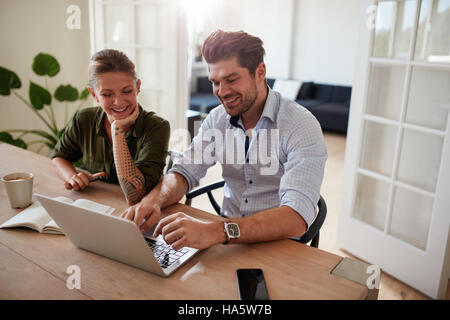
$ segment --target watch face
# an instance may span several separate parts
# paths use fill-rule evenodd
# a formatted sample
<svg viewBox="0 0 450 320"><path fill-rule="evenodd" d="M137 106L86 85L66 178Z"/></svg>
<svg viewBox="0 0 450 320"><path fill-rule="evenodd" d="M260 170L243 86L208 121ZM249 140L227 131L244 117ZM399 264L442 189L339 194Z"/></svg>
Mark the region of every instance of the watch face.
<svg viewBox="0 0 450 320"><path fill-rule="evenodd" d="M227 223L227 228L230 238L238 238L240 236L240 232L239 227L236 223L229 223L228 225Z"/></svg>

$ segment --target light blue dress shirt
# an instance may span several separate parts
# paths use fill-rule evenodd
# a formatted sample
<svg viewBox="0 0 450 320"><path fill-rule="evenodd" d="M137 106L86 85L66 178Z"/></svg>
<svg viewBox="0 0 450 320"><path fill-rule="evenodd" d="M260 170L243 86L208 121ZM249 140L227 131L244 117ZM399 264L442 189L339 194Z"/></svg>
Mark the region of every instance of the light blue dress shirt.
<svg viewBox="0 0 450 320"><path fill-rule="evenodd" d="M223 177L225 181L222 214L229 218L245 217L260 211L287 205L301 215L309 227L315 219L327 154L326 147L320 125L316 119L308 110L291 100L284 99L279 93L270 89L268 94L262 115L254 128L245 132L240 117L230 117L222 105L215 108L206 117L188 149L184 152L183 157L169 172L177 172L185 177L189 186L189 191L198 186L200 179L205 176L208 168L218 162L222 165Z"/></svg>

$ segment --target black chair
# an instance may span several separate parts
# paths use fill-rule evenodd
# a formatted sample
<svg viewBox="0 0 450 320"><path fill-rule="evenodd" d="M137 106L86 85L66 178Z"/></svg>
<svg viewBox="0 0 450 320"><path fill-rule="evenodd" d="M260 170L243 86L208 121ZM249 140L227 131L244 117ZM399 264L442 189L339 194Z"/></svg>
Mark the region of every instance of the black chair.
<svg viewBox="0 0 450 320"><path fill-rule="evenodd" d="M310 246L317 248L319 244L319 240L320 230L325 220L327 212L327 207L324 199L321 195L318 204L318 213L314 221L306 233L299 239L291 239L299 242L306 244L310 242ZM211 204L218 215L222 216L221 213L221 208L213 196L212 191L223 187L225 183L224 179L206 185L198 188L191 191L186 194L186 198L185 205L191 205L192 199L196 197L206 193L209 199ZM183 154L177 151L169 150L169 157L170 157L166 172L172 167L175 158L181 158Z"/></svg>
<svg viewBox="0 0 450 320"><path fill-rule="evenodd" d="M299 239L291 239L305 244L311 242L310 245L318 249L319 241L320 230L325 220L327 212L327 207L324 199L321 195L318 204L318 213L314 221L306 233ZM213 190L223 187L225 183L224 180L214 182L191 191L186 194L186 200L184 204L191 205L192 199L202 194L206 193L215 211L221 216L221 209L214 197L212 193Z"/></svg>

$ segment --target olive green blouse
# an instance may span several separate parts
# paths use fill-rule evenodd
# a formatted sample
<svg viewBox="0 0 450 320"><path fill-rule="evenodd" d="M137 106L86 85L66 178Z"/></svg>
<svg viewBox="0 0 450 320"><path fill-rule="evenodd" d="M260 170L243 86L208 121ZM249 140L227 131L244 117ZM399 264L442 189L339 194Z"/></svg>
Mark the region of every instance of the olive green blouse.
<svg viewBox="0 0 450 320"><path fill-rule="evenodd" d="M91 107L82 109L76 112L73 118L68 124L62 136L56 145L50 158L60 157L72 162L82 159L83 167L91 173L106 172L105 182L118 183L118 179L113 156L113 147L109 142L106 130L103 124L106 113L99 107ZM145 178L145 188L148 193L159 182L166 160L170 135L170 127L169 122L157 116L152 112L147 112L139 105L140 111L139 116L126 135L127 144L131 155L137 167Z"/></svg>

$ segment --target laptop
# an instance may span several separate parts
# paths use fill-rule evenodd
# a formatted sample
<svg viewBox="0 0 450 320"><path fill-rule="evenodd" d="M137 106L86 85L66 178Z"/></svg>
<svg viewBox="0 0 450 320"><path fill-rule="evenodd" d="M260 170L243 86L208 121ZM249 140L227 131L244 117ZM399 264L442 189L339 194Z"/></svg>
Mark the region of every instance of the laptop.
<svg viewBox="0 0 450 320"><path fill-rule="evenodd" d="M143 236L134 222L114 216L74 206L40 194L33 193L51 217L63 231L69 240L77 247L153 273L163 277L167 277L179 268L200 250L193 248L185 247L177 251L173 250L171 246L166 243L161 234L156 238L152 237L149 231Z"/></svg>

